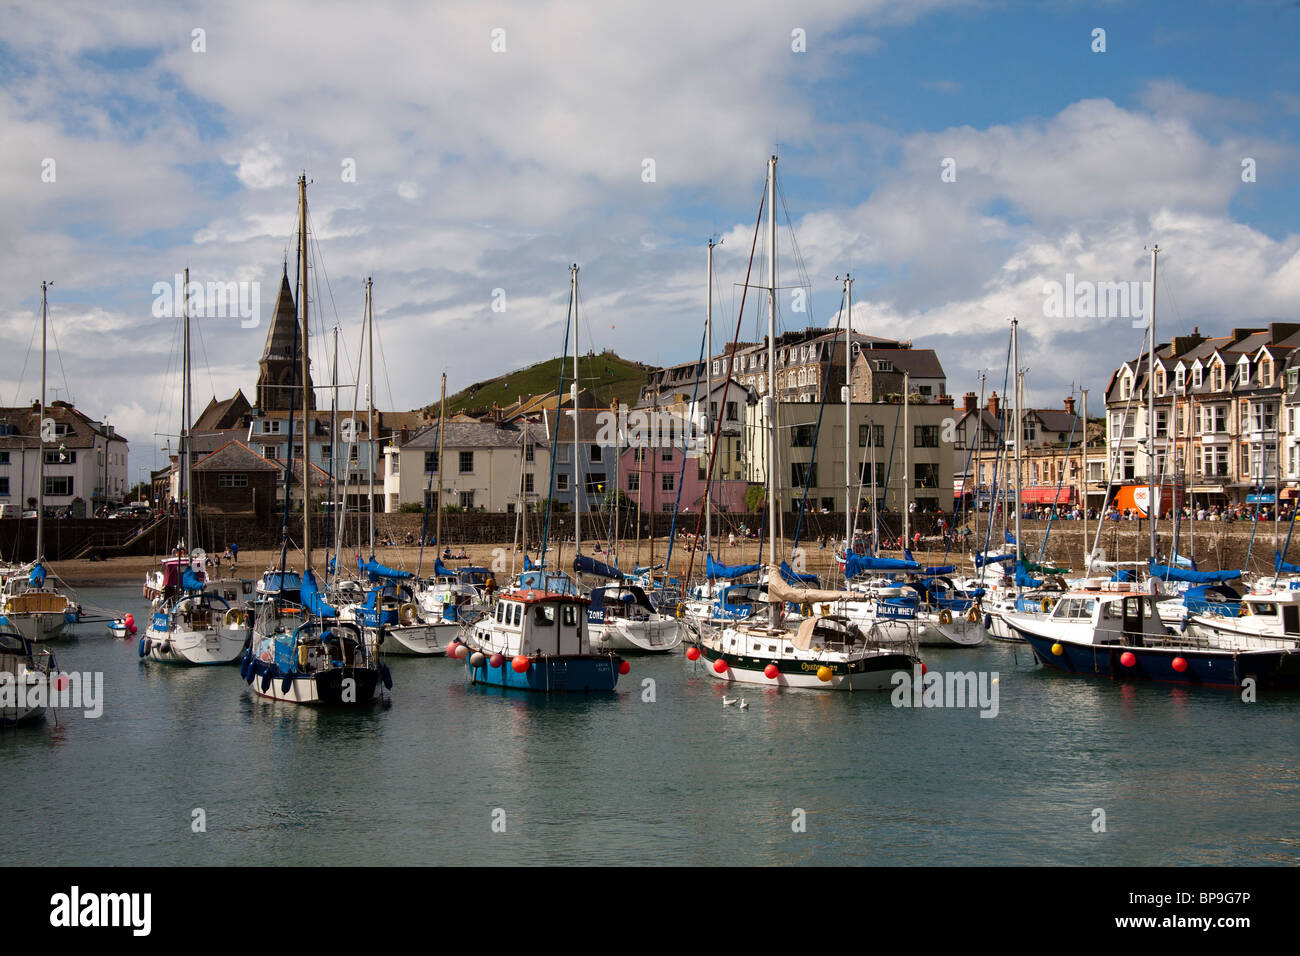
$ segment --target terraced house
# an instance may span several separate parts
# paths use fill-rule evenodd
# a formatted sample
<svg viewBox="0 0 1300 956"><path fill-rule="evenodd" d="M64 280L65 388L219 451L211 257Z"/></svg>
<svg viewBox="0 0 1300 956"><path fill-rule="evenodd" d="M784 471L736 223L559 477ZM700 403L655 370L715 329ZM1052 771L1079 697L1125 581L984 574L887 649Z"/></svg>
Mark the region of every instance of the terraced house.
<svg viewBox="0 0 1300 956"><path fill-rule="evenodd" d="M1154 377L1148 374L1146 354L1126 363L1114 372L1106 390L1108 460L1117 482L1167 481L1182 487L1196 505L1273 504L1280 490L1283 499L1295 497L1294 479L1300 478L1300 459L1292 465L1295 429L1300 420L1292 410L1294 387L1288 385L1300 345L1300 323L1276 322L1262 328L1234 328L1225 336L1205 337L1197 330L1156 347ZM1146 448L1148 387L1153 389L1155 408L1153 449ZM1281 487L1291 478L1293 487Z"/></svg>

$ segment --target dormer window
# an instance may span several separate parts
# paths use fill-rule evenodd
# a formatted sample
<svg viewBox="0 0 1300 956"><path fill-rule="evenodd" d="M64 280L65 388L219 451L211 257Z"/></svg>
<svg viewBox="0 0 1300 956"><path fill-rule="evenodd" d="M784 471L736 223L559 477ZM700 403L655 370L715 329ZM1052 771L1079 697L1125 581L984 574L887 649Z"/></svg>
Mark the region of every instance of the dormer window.
<svg viewBox="0 0 1300 956"><path fill-rule="evenodd" d="M1186 381L1185 368L1180 366L1176 369L1175 376L1175 387L1177 391L1183 391L1185 387Z"/></svg>
<svg viewBox="0 0 1300 956"><path fill-rule="evenodd" d="M1250 367L1248 361L1243 360L1238 366L1238 385L1245 386L1249 384L1250 374Z"/></svg>
<svg viewBox="0 0 1300 956"><path fill-rule="evenodd" d="M1199 366L1193 367L1193 387L1198 388L1202 387L1203 381L1203 369Z"/></svg>
<svg viewBox="0 0 1300 956"><path fill-rule="evenodd" d="M1156 374L1156 394L1162 396L1165 394L1166 388L1166 374L1164 369L1157 369Z"/></svg>

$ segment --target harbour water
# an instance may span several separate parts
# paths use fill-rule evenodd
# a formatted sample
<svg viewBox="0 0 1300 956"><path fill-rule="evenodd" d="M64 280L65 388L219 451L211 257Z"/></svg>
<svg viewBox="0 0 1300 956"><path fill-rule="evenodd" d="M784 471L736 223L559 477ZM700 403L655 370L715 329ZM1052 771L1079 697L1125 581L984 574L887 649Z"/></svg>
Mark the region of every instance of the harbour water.
<svg viewBox="0 0 1300 956"><path fill-rule="evenodd" d="M442 659L390 659L394 680L391 705L350 712L317 711L254 698L236 668L181 668L138 661L135 641L113 641L100 625L84 625L77 640L56 647L60 670L103 673L104 713L96 720L68 711L36 727L0 732L8 813L0 816L0 862L7 865L686 864L944 864L1183 865L1300 863L1300 740L1294 732L1300 694L1243 702L1234 694L1066 677L1038 669L1027 648L1005 645L923 652L930 670L998 673L998 715L984 719L977 708L896 708L888 693L787 692L722 684L680 655L636 659L615 696L535 696L470 687L462 664ZM130 610L143 622L149 611L135 587L82 589L85 603ZM747 709L722 706L723 692L747 698ZM194 832L195 811L202 809L206 831Z"/></svg>

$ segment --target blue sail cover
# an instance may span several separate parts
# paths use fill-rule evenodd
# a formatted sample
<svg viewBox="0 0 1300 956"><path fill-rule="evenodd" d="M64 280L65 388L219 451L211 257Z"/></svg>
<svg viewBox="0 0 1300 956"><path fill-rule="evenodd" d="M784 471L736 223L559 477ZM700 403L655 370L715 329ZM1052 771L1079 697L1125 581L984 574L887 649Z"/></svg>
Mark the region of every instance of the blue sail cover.
<svg viewBox="0 0 1300 956"><path fill-rule="evenodd" d="M945 566L927 567L922 569L919 573L928 576L945 575L953 573L956 569L956 566L950 565Z"/></svg>
<svg viewBox="0 0 1300 956"><path fill-rule="evenodd" d="M847 578L851 578L868 571L920 571L921 567L917 562L901 559L885 558L849 553L846 557L845 573Z"/></svg>
<svg viewBox="0 0 1300 956"><path fill-rule="evenodd" d="M357 564L359 572L369 575L373 579L405 579L413 576L409 571L391 569L377 562L373 556L365 562L358 555Z"/></svg>
<svg viewBox="0 0 1300 956"><path fill-rule="evenodd" d="M1198 584L1205 584L1237 579L1241 577L1241 570L1199 571L1151 563L1149 569L1151 576L1167 582L1184 582Z"/></svg>
<svg viewBox="0 0 1300 956"><path fill-rule="evenodd" d="M34 588L40 588L44 585L47 575L47 571L42 563L38 562L33 567L29 576L29 585Z"/></svg>
<svg viewBox="0 0 1300 956"><path fill-rule="evenodd" d="M1039 579L1032 578L1026 570L1022 561L1016 564L1015 579L1015 584L1020 587L1036 588L1041 586L1043 582Z"/></svg>
<svg viewBox="0 0 1300 956"><path fill-rule="evenodd" d="M310 568L303 571L301 593L302 604L309 612L323 618L330 618L337 617L337 610L324 601L319 591L314 573Z"/></svg>
<svg viewBox="0 0 1300 956"><path fill-rule="evenodd" d="M1275 573L1300 573L1300 565L1291 564L1285 561L1280 553L1275 552Z"/></svg>
<svg viewBox="0 0 1300 956"><path fill-rule="evenodd" d="M1005 543L1009 545L1015 545L1016 541L1015 537L1008 531L1004 531Z"/></svg>
<svg viewBox="0 0 1300 956"><path fill-rule="evenodd" d="M992 555L975 554L975 563L977 567L983 566L989 564L1009 563L1016 559L1015 553L1006 553L1008 554Z"/></svg>
<svg viewBox="0 0 1300 956"><path fill-rule="evenodd" d="M810 584L819 585L820 581L819 577L815 574L811 573L795 573L786 561L782 561L779 567L782 576L785 581L792 585Z"/></svg>
<svg viewBox="0 0 1300 956"><path fill-rule="evenodd" d="M1134 572L1130 569L1118 569L1110 579L1113 582L1133 582L1135 578Z"/></svg>
<svg viewBox="0 0 1300 956"><path fill-rule="evenodd" d="M1189 557L1183 556L1175 553L1172 558L1172 563L1176 566L1197 570L1196 564L1194 559Z"/></svg>
<svg viewBox="0 0 1300 956"><path fill-rule="evenodd" d="M454 577L456 572L448 568L443 564L440 558L435 558L434 571L435 575L440 576Z"/></svg>
<svg viewBox="0 0 1300 956"><path fill-rule="evenodd" d="M574 572L591 574L609 579L620 580L624 578L622 572L615 567L598 561L591 557L579 554L575 556L573 568Z"/></svg>
<svg viewBox="0 0 1300 956"><path fill-rule="evenodd" d="M757 572L761 566L757 564L729 566L716 561L710 553L706 558L706 578L711 579L724 579L731 580L749 574Z"/></svg>
<svg viewBox="0 0 1300 956"><path fill-rule="evenodd" d="M182 588L186 591L196 591L201 590L204 586L204 578L190 567L186 567L182 574Z"/></svg>
<svg viewBox="0 0 1300 956"><path fill-rule="evenodd" d="M528 555L525 555L524 558L523 569L526 571L533 570L536 566Z"/></svg>

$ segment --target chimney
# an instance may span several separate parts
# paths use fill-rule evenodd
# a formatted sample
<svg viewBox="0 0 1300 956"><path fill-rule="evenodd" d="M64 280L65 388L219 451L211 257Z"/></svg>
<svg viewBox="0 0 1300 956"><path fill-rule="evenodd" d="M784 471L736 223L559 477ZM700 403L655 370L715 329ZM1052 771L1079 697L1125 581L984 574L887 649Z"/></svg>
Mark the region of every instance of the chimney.
<svg viewBox="0 0 1300 956"><path fill-rule="evenodd" d="M408 426L402 425L400 433L400 443L399 447L407 444L409 436Z"/></svg>
<svg viewBox="0 0 1300 956"><path fill-rule="evenodd" d="M1066 412L1073 416L1075 415L1075 399L1071 396L1065 399L1064 405Z"/></svg>
<svg viewBox="0 0 1300 956"><path fill-rule="evenodd" d="M964 399L964 412L969 413L974 412L977 407L977 397L975 392L971 391L965 394Z"/></svg>
<svg viewBox="0 0 1300 956"><path fill-rule="evenodd" d="M1000 416L1000 402L999 397L996 391L994 391L988 401L988 410L995 418Z"/></svg>

